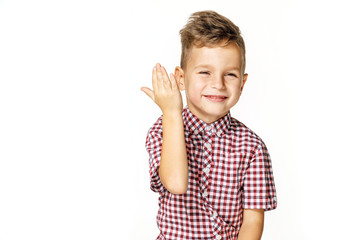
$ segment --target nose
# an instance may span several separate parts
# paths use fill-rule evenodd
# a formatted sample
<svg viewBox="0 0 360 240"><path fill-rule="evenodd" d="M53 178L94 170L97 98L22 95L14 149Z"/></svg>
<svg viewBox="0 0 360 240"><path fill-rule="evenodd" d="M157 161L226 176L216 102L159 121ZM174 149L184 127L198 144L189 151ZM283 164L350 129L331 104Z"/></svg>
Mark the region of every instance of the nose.
<svg viewBox="0 0 360 240"><path fill-rule="evenodd" d="M211 83L211 87L217 89L223 89L225 88L224 81L224 77L222 76L214 76Z"/></svg>

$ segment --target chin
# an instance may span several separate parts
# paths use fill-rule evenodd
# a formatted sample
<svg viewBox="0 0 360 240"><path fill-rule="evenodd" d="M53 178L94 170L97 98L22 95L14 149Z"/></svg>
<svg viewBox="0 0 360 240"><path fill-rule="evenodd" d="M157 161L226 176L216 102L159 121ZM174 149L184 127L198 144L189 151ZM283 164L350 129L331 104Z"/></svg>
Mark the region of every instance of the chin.
<svg viewBox="0 0 360 240"><path fill-rule="evenodd" d="M223 109L219 110L213 109L207 109L209 110L205 110L204 113L207 115L218 119L219 118L220 118L228 113L229 110L225 110Z"/></svg>

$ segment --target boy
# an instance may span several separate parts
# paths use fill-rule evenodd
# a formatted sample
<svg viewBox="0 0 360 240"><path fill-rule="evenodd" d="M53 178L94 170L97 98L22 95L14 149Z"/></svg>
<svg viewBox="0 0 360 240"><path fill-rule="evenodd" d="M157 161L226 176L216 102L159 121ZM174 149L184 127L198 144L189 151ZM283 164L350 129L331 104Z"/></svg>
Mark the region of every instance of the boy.
<svg viewBox="0 0 360 240"><path fill-rule="evenodd" d="M157 63L152 72L153 91L145 87L140 88L161 108L163 114L149 130L146 141L146 148L150 157L151 190L159 193L159 207L157 222L160 232L157 238L162 240L181 239L251 240L261 238L264 220L264 211L276 208L277 202L270 157L263 141L253 132L242 123L230 116L230 110L238 101L248 76L245 72L245 46L238 27L228 19L212 11L203 11L192 14L184 28L180 31L182 46L181 63L169 77L164 67ZM180 90L185 90L187 105L184 110Z"/></svg>

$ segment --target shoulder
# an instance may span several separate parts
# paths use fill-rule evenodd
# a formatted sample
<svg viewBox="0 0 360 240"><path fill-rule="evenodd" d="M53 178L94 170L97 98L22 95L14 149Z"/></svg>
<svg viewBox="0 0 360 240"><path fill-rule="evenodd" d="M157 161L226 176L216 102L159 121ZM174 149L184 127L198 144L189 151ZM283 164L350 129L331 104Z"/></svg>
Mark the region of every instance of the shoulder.
<svg viewBox="0 0 360 240"><path fill-rule="evenodd" d="M162 115L161 115L150 128L148 131L148 135L157 135L161 136L162 134Z"/></svg>
<svg viewBox="0 0 360 240"><path fill-rule="evenodd" d="M243 123L235 118L231 116L231 121L230 130L231 134L232 134L240 140L245 142L247 144L251 145L254 149L266 147L264 142L261 137Z"/></svg>
<svg viewBox="0 0 360 240"><path fill-rule="evenodd" d="M231 133L239 144L240 149L248 153L252 160L253 159L267 159L267 162L270 158L270 156L267 148L264 141L256 133L244 124L233 117L231 120Z"/></svg>
<svg viewBox="0 0 360 240"><path fill-rule="evenodd" d="M146 147L150 149L152 149L157 146L161 146L162 140L162 116L160 116L156 121L150 128L147 133L145 144Z"/></svg>

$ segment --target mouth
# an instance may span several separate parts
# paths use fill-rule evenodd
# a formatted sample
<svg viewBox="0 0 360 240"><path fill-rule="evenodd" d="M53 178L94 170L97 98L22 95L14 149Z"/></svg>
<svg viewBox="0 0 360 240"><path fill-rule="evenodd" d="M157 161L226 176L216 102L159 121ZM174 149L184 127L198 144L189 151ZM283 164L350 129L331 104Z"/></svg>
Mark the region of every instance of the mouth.
<svg viewBox="0 0 360 240"><path fill-rule="evenodd" d="M220 102L225 101L228 97L221 95L204 95L205 98L213 102Z"/></svg>

